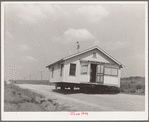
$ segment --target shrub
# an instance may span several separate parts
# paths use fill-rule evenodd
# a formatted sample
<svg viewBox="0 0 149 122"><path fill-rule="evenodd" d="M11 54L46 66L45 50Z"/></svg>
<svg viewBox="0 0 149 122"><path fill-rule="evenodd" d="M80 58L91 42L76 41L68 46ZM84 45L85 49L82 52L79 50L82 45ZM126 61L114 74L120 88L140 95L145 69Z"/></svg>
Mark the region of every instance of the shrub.
<svg viewBox="0 0 149 122"><path fill-rule="evenodd" d="M142 89L143 87L143 86L139 84L135 86L136 89L139 90L137 89Z"/></svg>
<svg viewBox="0 0 149 122"><path fill-rule="evenodd" d="M121 81L120 91L124 93L129 93L127 94L131 93L140 94L144 94L145 92L145 78L143 77L144 78L140 77L130 77L128 78L122 78Z"/></svg>
<svg viewBox="0 0 149 122"><path fill-rule="evenodd" d="M135 93L136 92L135 88L133 88L129 91L132 93Z"/></svg>

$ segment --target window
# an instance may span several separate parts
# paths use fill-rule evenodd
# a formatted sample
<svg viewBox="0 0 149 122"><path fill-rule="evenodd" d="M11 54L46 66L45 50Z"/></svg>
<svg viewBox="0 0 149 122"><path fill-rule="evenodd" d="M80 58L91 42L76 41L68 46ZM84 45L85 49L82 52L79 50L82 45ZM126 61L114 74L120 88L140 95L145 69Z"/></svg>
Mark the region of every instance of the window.
<svg viewBox="0 0 149 122"><path fill-rule="evenodd" d="M64 65L62 64L61 63L60 75L61 77L63 74L63 69Z"/></svg>
<svg viewBox="0 0 149 122"><path fill-rule="evenodd" d="M93 52L93 58L96 58L96 52Z"/></svg>
<svg viewBox="0 0 149 122"><path fill-rule="evenodd" d="M104 67L103 65L97 65L97 70L96 74L97 72L96 78L96 82L101 83L103 82L103 79Z"/></svg>
<svg viewBox="0 0 149 122"><path fill-rule="evenodd" d="M117 69L111 69L112 71L112 75L117 75Z"/></svg>
<svg viewBox="0 0 149 122"><path fill-rule="evenodd" d="M104 79L103 75L97 75L96 80L97 83L102 83Z"/></svg>
<svg viewBox="0 0 149 122"><path fill-rule="evenodd" d="M72 64L71 62L70 66L70 70L69 75L74 76L75 76L76 72L76 64Z"/></svg>
<svg viewBox="0 0 149 122"><path fill-rule="evenodd" d="M88 65L81 65L81 74L87 74L88 70Z"/></svg>
<svg viewBox="0 0 149 122"><path fill-rule="evenodd" d="M118 74L118 70L115 68L105 68L105 73L106 75L110 75L117 76Z"/></svg>
<svg viewBox="0 0 149 122"><path fill-rule="evenodd" d="M54 67L52 67L52 77L53 79L54 71Z"/></svg>
<svg viewBox="0 0 149 122"><path fill-rule="evenodd" d="M103 73L104 69L104 66L102 65L97 65L97 73L101 73L99 74Z"/></svg>
<svg viewBox="0 0 149 122"><path fill-rule="evenodd" d="M111 73L111 68L105 68L105 74L110 75Z"/></svg>

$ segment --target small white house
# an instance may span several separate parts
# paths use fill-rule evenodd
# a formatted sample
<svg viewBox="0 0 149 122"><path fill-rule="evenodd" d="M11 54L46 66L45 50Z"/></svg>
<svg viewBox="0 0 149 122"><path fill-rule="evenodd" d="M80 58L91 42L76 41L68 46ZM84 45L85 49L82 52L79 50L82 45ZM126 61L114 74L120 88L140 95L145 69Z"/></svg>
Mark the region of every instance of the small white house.
<svg viewBox="0 0 149 122"><path fill-rule="evenodd" d="M123 68L123 65L111 56L101 49L99 47L95 46L96 47L91 48L75 54L71 55L49 65L46 67L49 69L50 73L50 77L49 82L52 83L56 84L56 85L61 87L62 89L66 87L76 87L80 85L98 85L111 86L120 87L121 68Z"/></svg>

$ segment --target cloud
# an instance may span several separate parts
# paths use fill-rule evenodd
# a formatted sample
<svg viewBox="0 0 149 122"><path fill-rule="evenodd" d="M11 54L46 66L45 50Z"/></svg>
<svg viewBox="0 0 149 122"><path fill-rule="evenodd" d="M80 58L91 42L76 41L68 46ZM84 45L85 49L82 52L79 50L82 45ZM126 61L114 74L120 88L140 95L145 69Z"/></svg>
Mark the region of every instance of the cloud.
<svg viewBox="0 0 149 122"><path fill-rule="evenodd" d="M52 18L57 17L60 15L61 16L69 15L67 11L63 10L59 5L43 4L45 3L41 4L37 4L39 3L34 4L26 3L28 4L24 4L20 3L22 4L11 4L5 5L6 9L5 8L6 12L11 12L12 10L14 14L15 12L15 16L19 18L19 23L24 24L26 24L26 22L30 22L35 23L40 19L44 19L50 17L48 16L53 15Z"/></svg>
<svg viewBox="0 0 149 122"><path fill-rule="evenodd" d="M85 5L81 7L82 8L77 9L75 13L79 15L81 15L88 19L89 22L94 22L92 23L97 22L104 17L106 17L110 14L109 13L105 8L100 5L95 6L89 5Z"/></svg>
<svg viewBox="0 0 149 122"><path fill-rule="evenodd" d="M138 59L142 59L141 60L145 58L144 54L136 54L137 61Z"/></svg>
<svg viewBox="0 0 149 122"><path fill-rule="evenodd" d="M57 54L65 55L66 53L66 55L74 53L76 53L76 49L77 43L75 42L79 41L80 45L80 51L82 48L82 50L86 48L84 47L90 47L95 41L96 39L98 44L100 42L86 29L73 29L71 28L67 30L60 36L58 37L53 37L50 41L51 46L50 48L54 53L54 50L57 51L57 47L62 47L59 49L63 49L61 51L65 53L61 53L61 52Z"/></svg>
<svg viewBox="0 0 149 122"><path fill-rule="evenodd" d="M63 57L73 54L77 52L76 48L77 44L76 42L79 41L80 46L80 50L86 49L86 47L90 47L95 41L96 39L98 44L100 42L86 29L73 29L71 28L65 31L64 32L61 36L57 37L53 37L50 41L50 47L48 45L47 50L50 48L50 50L52 50L52 52L58 52L53 56L60 55L57 57ZM59 52L57 51L58 49L59 51Z"/></svg>
<svg viewBox="0 0 149 122"><path fill-rule="evenodd" d="M42 4L37 4L39 3L33 4L24 4L20 3L22 4L11 4L5 5L6 11L7 12L11 12L12 10L14 14L15 12L15 17L18 17L19 19L18 21L21 23L30 22L34 23L38 21L40 19L46 18L48 14L53 14L54 16L55 12L55 11L52 5Z"/></svg>
<svg viewBox="0 0 149 122"><path fill-rule="evenodd" d="M129 41L119 41L113 42L115 41L109 41L105 43L104 41L95 40L91 46L91 47L96 46L98 46L103 49L109 51L115 51L130 47L132 43Z"/></svg>
<svg viewBox="0 0 149 122"><path fill-rule="evenodd" d="M18 4L17 9L19 9L19 11L17 15L18 17L22 19L27 21L34 22L41 17L44 18L42 17L46 17L45 16L40 7L41 6L36 5L22 4L23 5L19 5Z"/></svg>
<svg viewBox="0 0 149 122"><path fill-rule="evenodd" d="M5 38L9 38L13 39L13 37L11 33L7 31L6 32Z"/></svg>
<svg viewBox="0 0 149 122"><path fill-rule="evenodd" d="M14 38L12 34L8 31L7 30L4 34L4 39L5 37L4 43L8 45L11 45L12 41Z"/></svg>
<svg viewBox="0 0 149 122"><path fill-rule="evenodd" d="M64 36L67 40L71 41L72 39L76 39L82 41L91 39L95 39L95 38L88 30L84 29L74 29L70 28L70 29L64 32Z"/></svg>
<svg viewBox="0 0 149 122"><path fill-rule="evenodd" d="M29 61L36 62L39 61L31 56L26 56L26 59Z"/></svg>
<svg viewBox="0 0 149 122"><path fill-rule="evenodd" d="M49 14L54 15L56 14L55 7L53 5L47 4L40 4L40 6L39 6L41 10L45 15Z"/></svg>
<svg viewBox="0 0 149 122"><path fill-rule="evenodd" d="M63 16L69 16L71 14L67 11L66 11L63 9L58 5L54 5L55 10L59 13L63 13L59 15Z"/></svg>
<svg viewBox="0 0 149 122"><path fill-rule="evenodd" d="M24 44L23 45L19 45L19 49L21 50L25 50L26 51L31 49L28 45Z"/></svg>
<svg viewBox="0 0 149 122"><path fill-rule="evenodd" d="M9 58L12 59L14 55L12 52L8 52L10 53L5 53L5 58Z"/></svg>
<svg viewBox="0 0 149 122"><path fill-rule="evenodd" d="M104 45L105 49L108 50L113 50L114 51L128 47L132 44L131 43L130 41L120 41L112 42L114 41L110 41L105 44Z"/></svg>
<svg viewBox="0 0 149 122"><path fill-rule="evenodd" d="M18 69L23 69L23 66L18 65L17 68Z"/></svg>
<svg viewBox="0 0 149 122"><path fill-rule="evenodd" d="M61 38L59 37L54 37L53 36L52 41L61 41Z"/></svg>
<svg viewBox="0 0 149 122"><path fill-rule="evenodd" d="M99 40L98 40L94 41L94 42L92 46L100 46L101 44Z"/></svg>

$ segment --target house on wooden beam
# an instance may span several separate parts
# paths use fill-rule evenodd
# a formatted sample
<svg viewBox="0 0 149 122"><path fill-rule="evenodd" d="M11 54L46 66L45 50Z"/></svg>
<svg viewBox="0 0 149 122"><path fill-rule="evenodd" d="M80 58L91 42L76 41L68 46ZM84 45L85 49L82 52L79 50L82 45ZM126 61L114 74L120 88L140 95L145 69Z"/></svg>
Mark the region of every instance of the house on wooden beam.
<svg viewBox="0 0 149 122"><path fill-rule="evenodd" d="M119 62L111 56L97 46L85 50L77 53L64 58L47 66L45 66L49 69L50 77L49 82L55 84L57 89L57 87L61 87L61 89L64 89L70 87L70 89L74 89L74 87L87 88L85 87L96 86L114 86L118 88L120 87L121 68L125 67Z"/></svg>

